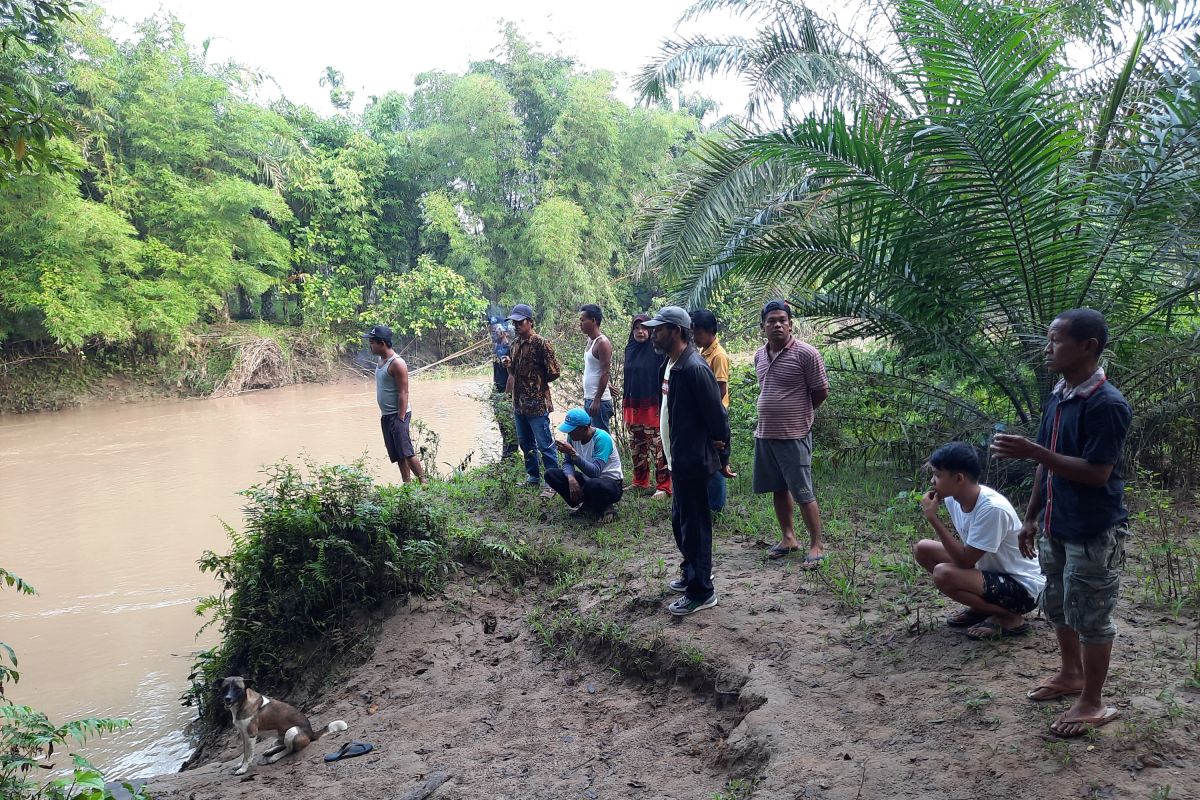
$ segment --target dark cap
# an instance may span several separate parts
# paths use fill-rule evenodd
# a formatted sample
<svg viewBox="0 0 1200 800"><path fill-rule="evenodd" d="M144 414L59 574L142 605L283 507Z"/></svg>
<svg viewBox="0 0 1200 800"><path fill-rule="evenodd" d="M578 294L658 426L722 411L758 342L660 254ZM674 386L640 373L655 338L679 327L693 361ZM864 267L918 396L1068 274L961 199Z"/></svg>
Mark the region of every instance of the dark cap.
<svg viewBox="0 0 1200 800"><path fill-rule="evenodd" d="M513 307L511 314L506 318L513 321L520 321L533 319L534 314L533 310L528 304L518 304Z"/></svg>
<svg viewBox="0 0 1200 800"><path fill-rule="evenodd" d="M691 330L691 319L687 312L682 308L677 306L667 306L660 309L653 318L641 323L647 327L656 327L665 324L672 324L687 330Z"/></svg>
<svg viewBox="0 0 1200 800"><path fill-rule="evenodd" d="M393 335L390 327L383 325L376 325L362 335L362 338L382 340L390 345L392 344Z"/></svg>
<svg viewBox="0 0 1200 800"><path fill-rule="evenodd" d="M764 304L760 317L760 322L764 323L768 314L773 311L782 310L786 312L790 320L792 317L792 312L790 306L786 300L780 299L773 299Z"/></svg>

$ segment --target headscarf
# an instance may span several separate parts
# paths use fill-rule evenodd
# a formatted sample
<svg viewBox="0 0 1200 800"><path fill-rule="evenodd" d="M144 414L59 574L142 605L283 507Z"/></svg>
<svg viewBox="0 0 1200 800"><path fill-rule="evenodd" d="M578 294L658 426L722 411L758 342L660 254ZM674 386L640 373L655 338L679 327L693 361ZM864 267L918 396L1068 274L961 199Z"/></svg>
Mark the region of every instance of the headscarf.
<svg viewBox="0 0 1200 800"><path fill-rule="evenodd" d="M650 319L650 315L642 313L633 317L624 357L623 403L625 407L634 408L645 406L657 408L661 401L661 388L665 357L655 352L652 337L643 342L636 341L633 336L633 331L637 325Z"/></svg>

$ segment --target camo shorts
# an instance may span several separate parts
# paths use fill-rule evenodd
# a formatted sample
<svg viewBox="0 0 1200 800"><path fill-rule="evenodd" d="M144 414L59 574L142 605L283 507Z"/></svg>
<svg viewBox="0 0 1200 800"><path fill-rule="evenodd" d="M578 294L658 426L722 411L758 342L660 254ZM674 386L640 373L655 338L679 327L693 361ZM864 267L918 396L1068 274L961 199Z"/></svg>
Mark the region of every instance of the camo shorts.
<svg viewBox="0 0 1200 800"><path fill-rule="evenodd" d="M1057 627L1069 627L1075 631L1083 645L1098 645L1112 642L1116 632L1113 616L1119 594L1120 574L1125 562L1125 547L1128 529L1123 524L1109 529L1083 543L1064 542L1041 534L1037 556L1046 582L1042 597L1042 608L1048 619Z"/></svg>

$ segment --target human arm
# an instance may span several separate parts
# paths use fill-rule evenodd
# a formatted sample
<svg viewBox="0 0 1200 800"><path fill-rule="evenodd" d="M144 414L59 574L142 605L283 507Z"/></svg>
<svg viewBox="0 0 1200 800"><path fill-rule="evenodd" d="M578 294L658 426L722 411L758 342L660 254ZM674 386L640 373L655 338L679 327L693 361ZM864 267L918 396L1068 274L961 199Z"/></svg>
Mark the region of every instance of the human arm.
<svg viewBox="0 0 1200 800"><path fill-rule="evenodd" d="M1037 554L1036 543L1038 531L1038 520L1044 505L1044 499L1041 489L1044 477L1044 469L1040 464L1036 470L1032 492L1018 538L1019 548L1022 554L1027 558L1033 558Z"/></svg>
<svg viewBox="0 0 1200 800"><path fill-rule="evenodd" d="M942 504L935 491L931 490L920 499L921 511L934 530L954 565L963 569L974 569L986 551L972 546L965 545L944 523L938 515L938 509Z"/></svg>
<svg viewBox="0 0 1200 800"><path fill-rule="evenodd" d="M813 348L808 362L805 366L804 372L809 391L811 404L814 411L820 407L829 396L829 386L824 362L820 352Z"/></svg>
<svg viewBox="0 0 1200 800"><path fill-rule="evenodd" d="M1039 472L1046 470L1071 481L1089 486L1100 487L1106 484L1115 466L1115 462L1106 464L1090 462L1084 458L1064 455L1050 450L1023 436L1007 434L995 434L991 446L991 451L996 457L1004 459L1028 459L1039 463Z"/></svg>
<svg viewBox="0 0 1200 800"><path fill-rule="evenodd" d="M388 366L388 373L393 378L397 391L397 411L402 418L409 408L409 382L407 366L401 358L394 358Z"/></svg>
<svg viewBox="0 0 1200 800"><path fill-rule="evenodd" d="M548 383L552 382L560 376L561 370L553 347L549 341L542 338L543 352L543 363L545 371L546 381Z"/></svg>
<svg viewBox="0 0 1200 800"><path fill-rule="evenodd" d="M598 416L601 410L602 398L610 383L610 379L612 356L612 346L611 341L605 336L599 339L593 348L593 354L601 365L599 380L589 411L593 416Z"/></svg>
<svg viewBox="0 0 1200 800"><path fill-rule="evenodd" d="M711 369L690 369L686 372L692 396L709 437L717 445L718 451L723 450L729 442L731 437L727 414L721 401L715 377Z"/></svg>

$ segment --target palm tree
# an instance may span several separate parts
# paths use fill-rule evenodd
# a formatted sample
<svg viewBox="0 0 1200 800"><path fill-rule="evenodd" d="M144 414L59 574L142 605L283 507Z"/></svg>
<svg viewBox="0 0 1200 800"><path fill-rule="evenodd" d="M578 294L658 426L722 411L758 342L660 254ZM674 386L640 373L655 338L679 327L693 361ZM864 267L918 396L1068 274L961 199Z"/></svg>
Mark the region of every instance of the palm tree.
<svg viewBox="0 0 1200 800"><path fill-rule="evenodd" d="M865 38L846 33L799 2L780 0L707 0L692 11L731 6L770 22L756 37L721 48L702 38L672 42L642 76L641 92L651 99L678 82L732 69L746 76L753 86L747 121L709 136L671 190L654 199L644 218L642 267L674 278L688 302L701 302L713 286L732 277L789 288L795 306L813 317L838 320L834 340L885 340L907 359L904 371L859 361L833 365L876 387L904 387L915 405L892 420L899 426L930 413L957 419L945 435L1008 420L1026 430L1035 425L1051 383L1040 358L1045 327L1064 309L1087 305L1104 311L1114 332L1109 364L1143 418L1161 410L1170 421L1192 412L1189 448L1200 442L1194 413L1200 406L1200 313L1200 40L1196 2L1165 16L1149 11L1139 34L1120 39L1130 19L1119 17L1091 43L1099 60L1082 71L1067 67L1066 23L1057 6L952 0L889 0L870 7L877 28ZM772 105L784 112L778 128L761 130L750 112ZM922 381L913 364L943 366L941 384ZM896 438L911 439L911 431L895 428Z"/></svg>

